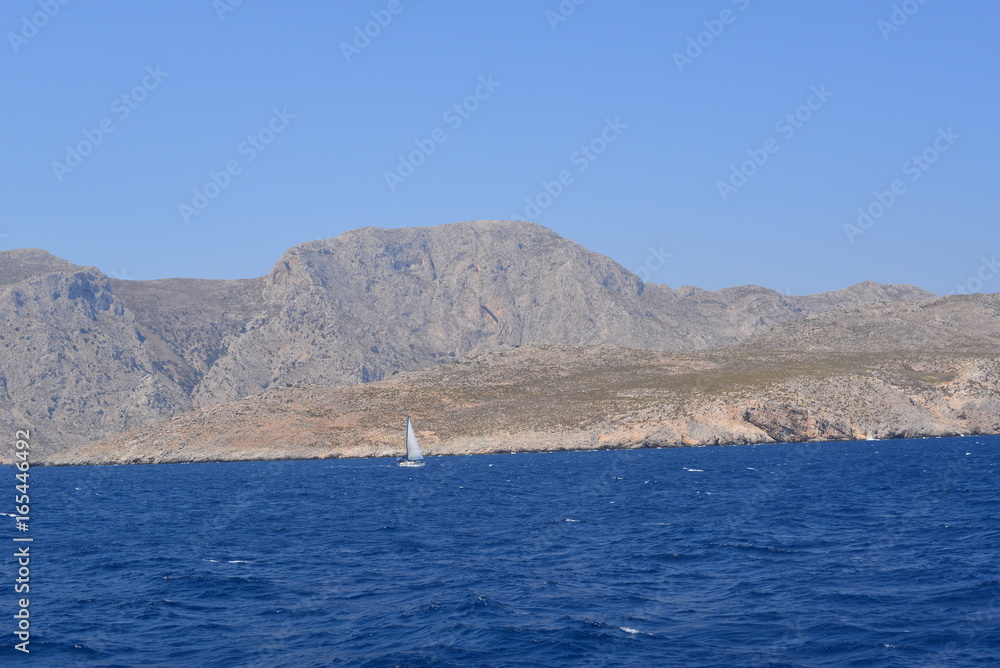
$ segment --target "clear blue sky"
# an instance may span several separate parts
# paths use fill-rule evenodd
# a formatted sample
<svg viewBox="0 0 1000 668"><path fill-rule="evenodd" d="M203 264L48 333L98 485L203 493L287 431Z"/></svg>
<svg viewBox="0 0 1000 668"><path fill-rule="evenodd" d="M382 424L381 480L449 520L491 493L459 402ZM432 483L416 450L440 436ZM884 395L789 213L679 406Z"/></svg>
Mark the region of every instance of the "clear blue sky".
<svg viewBox="0 0 1000 668"><path fill-rule="evenodd" d="M181 0L160 3L8 0L0 5L3 152L0 248L40 247L72 261L136 279L171 277L237 278L264 275L287 247L364 226L403 227L516 216L533 220L660 283L717 288L753 283L798 295L837 289L864 280L915 284L943 295L961 286L1000 292L1000 270L983 264L1000 252L998 185L1000 73L1000 3L990 1L846 0L779 2L716 0L705 2L570 0L296 2ZM224 187L208 186L209 199L197 199L213 172ZM412 174L399 160L417 151ZM858 225L859 206L877 215ZM533 211L526 198L548 206Z"/></svg>

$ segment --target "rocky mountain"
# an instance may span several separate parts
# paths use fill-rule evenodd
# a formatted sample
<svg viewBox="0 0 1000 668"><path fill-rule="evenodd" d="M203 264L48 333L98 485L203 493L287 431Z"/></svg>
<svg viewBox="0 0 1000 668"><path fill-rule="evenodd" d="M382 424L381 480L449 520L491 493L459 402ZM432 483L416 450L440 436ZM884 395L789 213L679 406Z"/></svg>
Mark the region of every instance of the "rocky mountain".
<svg viewBox="0 0 1000 668"><path fill-rule="evenodd" d="M866 283L823 295L792 297L752 285L712 292L686 286L678 289L645 283L618 264L530 222L476 221L427 228L358 229L332 239L304 243L287 251L265 277L229 281L186 279L127 281L109 278L93 267L80 267L38 250L0 251L0 421L39 429L43 451L52 453L169 416L246 397L276 386L361 384L479 354L540 345L613 345L645 350L682 352L713 349L736 344L780 324L840 309L935 299L920 288Z"/></svg>
<svg viewBox="0 0 1000 668"><path fill-rule="evenodd" d="M136 326L135 316L112 290L107 278L93 268L72 267L53 258L51 262L35 262L27 267L3 269L0 273L22 279L0 287L0 412L10 434L15 425L44 431L41 441L47 447L86 442L97 435L111 433L166 415L175 407L191 405L181 387L162 374ZM46 259L36 252L32 259ZM41 272L27 276L29 269Z"/></svg>
<svg viewBox="0 0 1000 668"><path fill-rule="evenodd" d="M847 354L728 350L679 354L610 347L535 346L475 356L422 371L402 373L384 381L352 386L279 386L243 399L193 411L53 455L48 464L145 463L402 455L402 416L412 415L425 454L478 454L520 451L876 439L1000 432L1000 353Z"/></svg>
<svg viewBox="0 0 1000 668"><path fill-rule="evenodd" d="M64 271L74 271L80 268L71 263L42 250L32 249L14 249L16 250L0 251L0 287L22 282L31 278Z"/></svg>
<svg viewBox="0 0 1000 668"><path fill-rule="evenodd" d="M982 295L948 296L942 299L902 303L886 302L810 316L796 321L780 324L741 344L744 348L828 352L947 351L968 351L975 352L1000 350L1000 294Z"/></svg>

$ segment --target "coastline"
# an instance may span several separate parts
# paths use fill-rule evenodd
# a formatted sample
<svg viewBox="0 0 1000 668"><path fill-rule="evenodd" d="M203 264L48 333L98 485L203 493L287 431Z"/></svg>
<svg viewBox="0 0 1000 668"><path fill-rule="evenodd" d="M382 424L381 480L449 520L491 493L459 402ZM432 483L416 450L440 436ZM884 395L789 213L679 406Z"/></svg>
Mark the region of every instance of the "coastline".
<svg viewBox="0 0 1000 668"><path fill-rule="evenodd" d="M38 432L33 465L85 465L392 457L401 455L405 416L410 415L426 456L451 455L778 443L851 441L1000 434L1000 354L988 353L847 354L733 350L681 355L616 348L540 348L475 358L360 385L275 387L242 399L189 411L90 443L54 451L44 450L44 432Z"/></svg>
<svg viewBox="0 0 1000 668"><path fill-rule="evenodd" d="M786 441L689 443L643 443L627 446L599 444L593 447L562 447L549 449L535 448L525 448L509 450L495 449L455 452L446 450L425 452L426 458L477 456L495 456L525 454L551 454L571 452L597 452L672 449L713 447L734 447L808 444L877 443L904 440L931 440L951 438L966 438L1000 436L1000 432L897 435L870 440L866 439L833 439ZM400 456L398 452L387 454L357 454L335 452L306 456L266 457L249 457L225 459L169 459L153 461L81 462L40 461L32 462L32 466L51 468L78 466L144 466L267 462L318 461L349 459L379 459L394 460ZM12 466L9 462L4 462L2 466Z"/></svg>

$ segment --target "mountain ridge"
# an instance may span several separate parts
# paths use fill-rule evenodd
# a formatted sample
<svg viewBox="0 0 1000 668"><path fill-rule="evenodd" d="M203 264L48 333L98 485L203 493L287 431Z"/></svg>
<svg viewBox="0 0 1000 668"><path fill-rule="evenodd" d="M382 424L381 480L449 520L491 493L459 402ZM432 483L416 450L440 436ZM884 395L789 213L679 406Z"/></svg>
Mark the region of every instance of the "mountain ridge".
<svg viewBox="0 0 1000 668"><path fill-rule="evenodd" d="M529 345L615 345L647 350L679 352L714 349L737 344L782 323L845 307L864 307L884 301L918 301L938 298L920 288L862 283L834 292L800 298L751 285L714 291L647 283L611 259L587 249L533 222L468 221L433 227L358 228L331 239L304 242L284 251L267 275L249 279L161 279L140 282L107 277L96 268L76 265L39 250L0 251L0 407L9 425L27 425L45 431L51 452L108 436L168 416L250 396L273 386L290 384L347 385L366 383L475 355Z"/></svg>

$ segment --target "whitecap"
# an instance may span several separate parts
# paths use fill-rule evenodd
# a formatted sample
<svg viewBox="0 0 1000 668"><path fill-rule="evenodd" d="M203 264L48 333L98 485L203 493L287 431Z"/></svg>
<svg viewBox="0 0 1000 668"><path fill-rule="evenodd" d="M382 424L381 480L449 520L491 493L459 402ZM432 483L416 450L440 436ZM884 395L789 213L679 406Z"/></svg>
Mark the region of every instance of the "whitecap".
<svg viewBox="0 0 1000 668"><path fill-rule="evenodd" d="M686 470L690 472L704 472L704 470L700 469L696 469L692 468L684 467L684 470Z"/></svg>
<svg viewBox="0 0 1000 668"><path fill-rule="evenodd" d="M581 520L567 518L563 520L566 522L578 522Z"/></svg>
<svg viewBox="0 0 1000 668"><path fill-rule="evenodd" d="M623 627L618 627L624 632L635 635L639 634L652 635L651 633L640 631L640 630L625 626L621 626Z"/></svg>
<svg viewBox="0 0 1000 668"><path fill-rule="evenodd" d="M236 563L249 563L248 561L244 560L231 560L227 562L232 564Z"/></svg>

